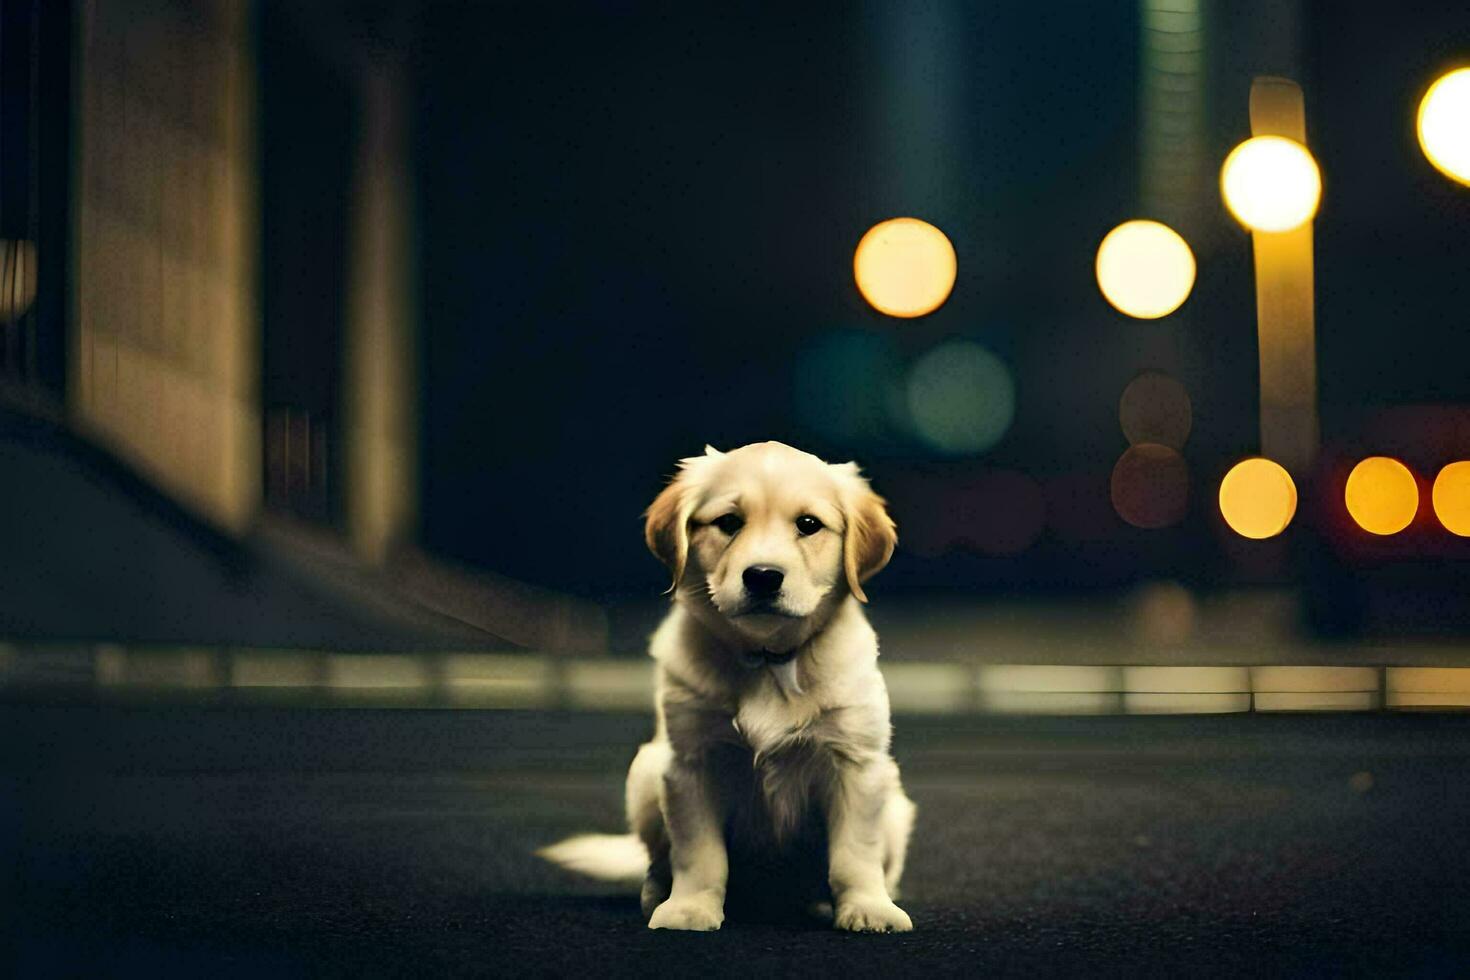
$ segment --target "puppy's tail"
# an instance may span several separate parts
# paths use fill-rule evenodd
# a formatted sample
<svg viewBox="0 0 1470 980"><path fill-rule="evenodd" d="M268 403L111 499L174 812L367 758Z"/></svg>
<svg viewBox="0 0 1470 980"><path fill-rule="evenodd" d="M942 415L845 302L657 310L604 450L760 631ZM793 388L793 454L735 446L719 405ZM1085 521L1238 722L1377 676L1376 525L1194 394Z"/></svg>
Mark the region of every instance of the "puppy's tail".
<svg viewBox="0 0 1470 980"><path fill-rule="evenodd" d="M646 847L636 835L630 833L625 835L593 834L578 835L540 849L537 855L570 871L601 880L613 882L638 883L644 879L649 867L649 857Z"/></svg>

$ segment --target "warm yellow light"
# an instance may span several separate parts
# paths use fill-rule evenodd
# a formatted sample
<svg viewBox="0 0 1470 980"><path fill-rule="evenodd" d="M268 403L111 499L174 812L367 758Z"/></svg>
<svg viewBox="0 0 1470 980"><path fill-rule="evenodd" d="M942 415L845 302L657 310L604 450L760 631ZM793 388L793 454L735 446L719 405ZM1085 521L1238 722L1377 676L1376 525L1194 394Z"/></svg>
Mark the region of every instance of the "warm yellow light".
<svg viewBox="0 0 1470 980"><path fill-rule="evenodd" d="M1177 309L1187 298L1195 281L1196 263L1188 244L1177 232L1162 223L1148 220L1131 220L1117 226L1101 241L1096 258L1096 275L1100 289L1110 304L1127 315L1142 319L1153 319L1165 316Z"/></svg>
<svg viewBox="0 0 1470 980"><path fill-rule="evenodd" d="M1452 71L1442 76L1431 85L1420 104L1417 117L1417 134L1422 149L1428 159L1438 170L1460 183L1470 185L1470 68Z"/></svg>
<svg viewBox="0 0 1470 980"><path fill-rule="evenodd" d="M906 318L918 317L937 309L948 298L956 279L957 263L954 248L944 233L934 226L917 218L901 217L881 222L870 229L859 242L854 255L854 273L857 285L864 298L877 310L891 316Z"/></svg>
<svg viewBox="0 0 1470 980"><path fill-rule="evenodd" d="M2 240L0 244L0 322L9 323L19 319L28 311L35 299L37 288L37 260L35 244L27 240Z"/></svg>
<svg viewBox="0 0 1470 980"><path fill-rule="evenodd" d="M1405 529L1414 519L1419 504L1418 487L1412 472L1402 463L1389 457L1369 457L1359 462L1349 475L1345 489L1345 501L1349 513L1357 524L1365 530L1378 535L1390 535Z"/></svg>
<svg viewBox="0 0 1470 980"><path fill-rule="evenodd" d="M1320 172L1314 159L1305 147L1293 140L1277 136L1253 137L1238 145L1227 157L1221 171L1222 194L1229 209L1242 224L1254 231L1281 232L1292 230L1310 220L1316 213L1322 190Z"/></svg>
<svg viewBox="0 0 1470 980"><path fill-rule="evenodd" d="M1227 472L1220 485L1219 502L1221 513L1228 526L1243 537L1259 540L1276 536L1286 529L1295 515L1297 504L1297 492L1290 474L1278 463L1263 457L1255 457L1239 462Z"/></svg>
<svg viewBox="0 0 1470 980"><path fill-rule="evenodd" d="M1446 465L1438 474L1432 488L1432 502L1435 513L1443 526L1457 536L1470 537L1470 461L1458 461Z"/></svg>

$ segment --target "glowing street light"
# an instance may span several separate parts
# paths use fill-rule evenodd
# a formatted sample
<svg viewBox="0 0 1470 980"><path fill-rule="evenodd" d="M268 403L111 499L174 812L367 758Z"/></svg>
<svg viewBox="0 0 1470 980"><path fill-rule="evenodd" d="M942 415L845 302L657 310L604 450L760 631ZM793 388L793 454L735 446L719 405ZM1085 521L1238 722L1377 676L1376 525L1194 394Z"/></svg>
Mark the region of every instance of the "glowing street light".
<svg viewBox="0 0 1470 980"><path fill-rule="evenodd" d="M1418 486L1413 473L1401 462L1393 458L1380 456L1363 459L1353 468L1346 483L1344 497L1349 514L1361 528L1375 535L1392 535L1409 526L1417 513L1419 502Z"/></svg>
<svg viewBox="0 0 1470 980"><path fill-rule="evenodd" d="M1221 185L1228 205L1251 231L1256 295L1261 453L1299 476L1310 472L1321 442L1317 409L1313 227L1311 219L1321 193L1320 175L1306 148L1305 100L1300 86L1290 79L1266 76L1252 79L1249 104L1252 137L1232 152L1222 168Z"/></svg>
<svg viewBox="0 0 1470 980"><path fill-rule="evenodd" d="M1459 183L1470 185L1470 67L1449 72L1436 80L1427 91L1420 104L1417 117L1417 136L1424 154L1437 169Z"/></svg>
<svg viewBox="0 0 1470 980"><path fill-rule="evenodd" d="M1106 300L1121 312L1139 319L1156 319L1170 314L1184 302L1191 292L1196 276L1196 262L1188 244L1175 230L1159 222L1148 220L1131 220L1117 226L1105 236L1098 248L1095 269L1099 286Z"/></svg>
<svg viewBox="0 0 1470 980"><path fill-rule="evenodd" d="M1456 461L1443 467L1434 481L1431 498L1435 513L1444 527L1454 535L1462 537L1470 537L1470 461Z"/></svg>
<svg viewBox="0 0 1470 980"><path fill-rule="evenodd" d="M1008 367L985 347L967 340L953 340L942 343L924 354L910 368L907 383L907 405L909 420L916 435L931 447L951 455L981 454L1000 441L1012 424L1015 414L1015 385Z"/></svg>
<svg viewBox="0 0 1470 980"><path fill-rule="evenodd" d="M1222 480L1219 491L1219 505L1222 516L1231 529L1245 538L1256 540L1271 538L1283 532L1294 517L1297 507L1297 491L1291 475L1279 464L1262 456L1240 461L1228 471Z"/></svg>
<svg viewBox="0 0 1470 980"><path fill-rule="evenodd" d="M1225 202L1234 216L1249 229L1260 232L1286 232L1303 225L1316 214L1322 190L1320 173L1313 157L1301 143L1281 136L1265 135L1252 137L1236 147L1227 157L1221 171L1221 187Z"/></svg>
<svg viewBox="0 0 1470 980"><path fill-rule="evenodd" d="M859 242L854 255L854 275L858 288L867 302L880 312L894 317L913 318L932 312L946 301L955 283L957 268L955 249L945 234L933 225L913 217L900 217L881 222L870 229Z"/></svg>

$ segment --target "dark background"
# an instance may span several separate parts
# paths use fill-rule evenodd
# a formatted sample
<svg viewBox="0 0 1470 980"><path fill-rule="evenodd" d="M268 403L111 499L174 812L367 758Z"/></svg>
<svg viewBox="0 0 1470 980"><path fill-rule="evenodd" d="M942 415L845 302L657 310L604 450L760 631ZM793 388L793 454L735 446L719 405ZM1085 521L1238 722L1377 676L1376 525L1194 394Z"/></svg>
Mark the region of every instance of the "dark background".
<svg viewBox="0 0 1470 980"><path fill-rule="evenodd" d="M1164 573L1208 584L1265 574L1221 545L1212 487L1229 463L1257 450L1254 315L1249 241L1214 198L1194 246L1200 278L1181 315L1155 322L1129 321L1102 301L1092 276L1093 251L1106 231L1138 209L1138 9L1132 4L785 5L760 7L425 4L417 25L417 114L424 367L422 538L435 551L532 581L602 598L646 594L661 586L661 571L638 548L638 515L681 455L774 437L833 459L859 458L891 497L899 517L928 503L902 489L914 473L951 481L993 465L1081 485L1092 540L1062 542L1051 532L1017 558L899 556L879 588L969 591L1009 587L1086 588ZM1470 47L1470 11L1450 4L1313 4L1284 41L1261 5L1215 4L1208 25L1207 139L1218 160L1249 131L1246 100L1252 75L1293 72L1307 92L1309 137L1325 175L1318 225L1318 331L1324 438L1373 452L1365 422L1379 405L1465 401L1469 394L1464 247L1470 195L1431 169L1414 140L1413 114L1426 84ZM902 364L950 336L978 339L1011 367L1018 387L1015 423L983 459L941 459L871 409L884 357ZM1129 378L1154 367L1183 380L1193 401L1191 518L1175 530L1139 531L1116 519L1107 503L1107 474L1126 445L1117 423L1116 402ZM949 234L960 258L955 293L936 313L915 321L888 320L866 307L851 281L851 250L871 223L901 213L921 216ZM813 362L850 349L882 355L855 358L839 391L857 424L837 440L811 419L797 393Z"/></svg>
<svg viewBox="0 0 1470 980"><path fill-rule="evenodd" d="M362 134L352 58L381 57L401 67L411 98L407 119L415 195L414 308L419 324L420 544L448 559L599 601L656 596L664 575L639 545L639 514L682 455L778 438L833 460L861 460L907 529L962 505L977 479L1000 468L1032 480L1046 498L1046 531L1020 554L994 558L961 543L942 554L913 549L907 533L880 593L1089 591L1162 577L1201 587L1330 580L1387 561L1402 571L1470 556L1470 547L1438 530L1426 506L1411 530L1382 543L1353 532L1339 501L1344 468L1366 453L1399 455L1426 481L1447 461L1470 457L1470 287L1464 248L1470 193L1431 168L1414 139L1415 107L1433 77L1470 59L1470 9L1461 4L1246 0L1205 6L1204 149L1209 173L1247 133L1250 79L1280 73L1300 80L1326 191L1315 227L1323 468L1302 486L1303 511L1281 540L1248 544L1226 533L1214 508L1214 487L1229 464L1258 450L1255 329L1249 237L1225 214L1209 174L1187 236L1200 262L1197 285L1183 309L1162 321L1132 321L1107 306L1093 282L1093 252L1110 227L1141 214L1141 3L914 2L743 6L346 0L303 5L263 0L252 9L259 70L261 404L268 421L284 406L306 414L338 445L352 156ZM40 163L68 159L70 5L6 3L0 11L0 233L62 242L70 225L66 167ZM1108 475L1126 444L1117 422L1117 400L1131 377L1154 368L1180 379L1193 402L1190 514L1178 527L1145 532L1122 522L1108 502ZM1006 363L1016 383L1016 418L1000 444L975 457L941 457L888 411L907 364L953 337L978 341ZM851 251L867 227L894 215L916 215L939 226L956 246L960 274L948 303L919 320L889 320L866 306L851 280ZM44 248L32 372L58 392L65 386L66 249ZM334 456L304 517L340 523L342 474Z"/></svg>

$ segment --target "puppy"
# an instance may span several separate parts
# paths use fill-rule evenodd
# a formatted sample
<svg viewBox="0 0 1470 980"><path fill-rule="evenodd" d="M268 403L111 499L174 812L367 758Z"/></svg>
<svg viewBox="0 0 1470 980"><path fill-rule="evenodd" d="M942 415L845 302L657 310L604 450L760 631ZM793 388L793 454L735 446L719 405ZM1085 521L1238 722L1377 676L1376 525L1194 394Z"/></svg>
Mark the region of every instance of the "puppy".
<svg viewBox="0 0 1470 980"><path fill-rule="evenodd" d="M576 836L539 852L557 864L604 879L643 877L642 908L651 929L717 930L724 920L727 891L744 883L744 897L762 911L795 902L830 915L837 929L866 932L909 931L912 920L894 901L915 813L890 756L890 702L877 663L877 639L862 610L864 581L887 564L897 541L894 524L854 463L834 465L775 441L682 460L678 474L647 509L646 544L672 571L673 606L652 637L650 653L656 662L656 732L637 754L628 772L625 803L632 834Z"/></svg>

